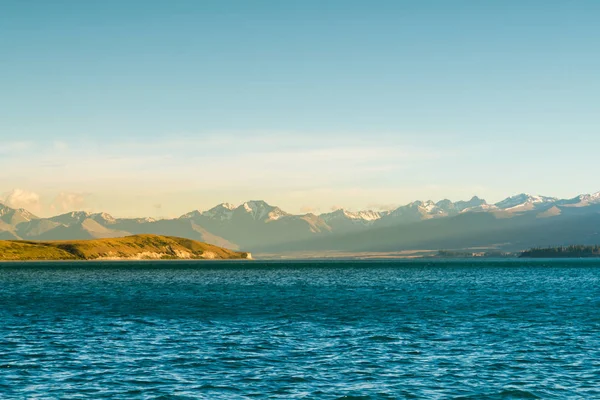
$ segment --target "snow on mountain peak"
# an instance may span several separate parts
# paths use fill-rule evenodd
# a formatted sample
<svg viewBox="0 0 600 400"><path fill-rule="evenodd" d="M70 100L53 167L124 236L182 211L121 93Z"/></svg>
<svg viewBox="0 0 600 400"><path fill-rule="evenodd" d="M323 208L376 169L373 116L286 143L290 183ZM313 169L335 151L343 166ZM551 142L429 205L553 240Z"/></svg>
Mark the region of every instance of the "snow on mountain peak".
<svg viewBox="0 0 600 400"><path fill-rule="evenodd" d="M102 220L106 222L116 222L116 219L108 213L102 212L103 213L99 213L91 215L95 220Z"/></svg>
<svg viewBox="0 0 600 400"><path fill-rule="evenodd" d="M419 207L427 213L431 213L436 207L435 203L432 201L430 200L425 202Z"/></svg>
<svg viewBox="0 0 600 400"><path fill-rule="evenodd" d="M367 211L360 211L352 213L349 213L356 219L361 219L367 221L375 221L381 218L383 213L370 210L365 210Z"/></svg>
<svg viewBox="0 0 600 400"><path fill-rule="evenodd" d="M232 211L236 208L235 205L234 205L230 203L222 203L215 207L217 207L225 209Z"/></svg>
<svg viewBox="0 0 600 400"><path fill-rule="evenodd" d="M277 207L276 206L273 210L268 213L268 220L274 221L272 220L277 220L282 217L289 215L289 214L283 211Z"/></svg>
<svg viewBox="0 0 600 400"><path fill-rule="evenodd" d="M14 211L13 209L0 203L0 217L5 215L9 213Z"/></svg>
<svg viewBox="0 0 600 400"><path fill-rule="evenodd" d="M516 195L507 198L495 204L495 206L501 209L505 210L510 209L528 204L536 204L554 202L558 200L557 198L535 195L531 195L527 193L524 193Z"/></svg>
<svg viewBox="0 0 600 400"><path fill-rule="evenodd" d="M353 222L371 223L377 220L381 219L381 217L387 213L369 210L361 211L354 212L343 209L339 209L332 212L328 213L321 214L320 216L325 222L329 222L333 220L349 220Z"/></svg>
<svg viewBox="0 0 600 400"><path fill-rule="evenodd" d="M92 213L84 211L73 211L67 213L56 216L48 219L52 221L69 226L73 224L80 223L89 218L94 216ZM100 216L97 213L95 216Z"/></svg>
<svg viewBox="0 0 600 400"><path fill-rule="evenodd" d="M198 213L203 216L211 219L215 219L223 221L226 220L231 220L235 206L229 203L222 203L214 207L209 210L202 212Z"/></svg>
<svg viewBox="0 0 600 400"><path fill-rule="evenodd" d="M408 216L411 218L430 214L434 215L444 213L433 201L429 200L427 201L415 201L408 204L404 206L399 207L388 214L389 217L400 217L404 218Z"/></svg>
<svg viewBox="0 0 600 400"><path fill-rule="evenodd" d="M78 220L82 220L87 218L91 216L92 215L90 212L84 211L75 211L65 214L63 214L63 216L68 217L72 219Z"/></svg>
<svg viewBox="0 0 600 400"><path fill-rule="evenodd" d="M271 221L276 220L280 218L289 214L285 212L279 208L270 205L264 201L260 200L252 200L244 203L238 208L243 210L247 213L251 215L254 220L264 220Z"/></svg>
<svg viewBox="0 0 600 400"><path fill-rule="evenodd" d="M582 194L572 199L566 200L561 201L562 205L569 207L579 207L588 205L592 204L596 204L600 203L600 192L590 194Z"/></svg>
<svg viewBox="0 0 600 400"><path fill-rule="evenodd" d="M266 202L262 201L250 201L243 203L241 207L247 212L252 215L255 220L259 219L263 219L269 212L271 208Z"/></svg>

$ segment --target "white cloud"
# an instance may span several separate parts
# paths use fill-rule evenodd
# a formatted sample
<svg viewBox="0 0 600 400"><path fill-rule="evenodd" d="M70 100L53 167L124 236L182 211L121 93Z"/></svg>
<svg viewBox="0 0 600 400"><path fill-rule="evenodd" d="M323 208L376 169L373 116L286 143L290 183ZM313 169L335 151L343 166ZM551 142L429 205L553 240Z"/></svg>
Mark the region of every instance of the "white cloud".
<svg viewBox="0 0 600 400"><path fill-rule="evenodd" d="M3 202L8 206L14 208L23 208L35 213L36 212L40 212L42 208L39 194L29 191L16 188L18 189L14 189L3 196Z"/></svg>
<svg viewBox="0 0 600 400"><path fill-rule="evenodd" d="M75 211L84 209L86 205L86 200L89 195L88 194L67 192L62 192L58 194L50 205L50 211L56 213Z"/></svg>
<svg viewBox="0 0 600 400"><path fill-rule="evenodd" d="M52 196L48 194L43 195L27 190L17 188L0 196L0 202L12 208L22 208L41 216L53 215L59 213L87 209L87 200L90 194L69 192L62 192L55 196L51 202Z"/></svg>

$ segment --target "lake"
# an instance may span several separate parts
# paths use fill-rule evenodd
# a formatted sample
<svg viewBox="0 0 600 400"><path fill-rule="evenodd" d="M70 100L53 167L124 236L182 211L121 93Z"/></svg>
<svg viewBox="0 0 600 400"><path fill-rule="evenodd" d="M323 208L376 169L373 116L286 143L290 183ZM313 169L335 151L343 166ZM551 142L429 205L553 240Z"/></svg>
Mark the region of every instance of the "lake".
<svg viewBox="0 0 600 400"><path fill-rule="evenodd" d="M332 399L451 398L600 398L600 260L440 260L191 262L41 262L0 264L0 398L167 398L171 399L314 398Z"/></svg>

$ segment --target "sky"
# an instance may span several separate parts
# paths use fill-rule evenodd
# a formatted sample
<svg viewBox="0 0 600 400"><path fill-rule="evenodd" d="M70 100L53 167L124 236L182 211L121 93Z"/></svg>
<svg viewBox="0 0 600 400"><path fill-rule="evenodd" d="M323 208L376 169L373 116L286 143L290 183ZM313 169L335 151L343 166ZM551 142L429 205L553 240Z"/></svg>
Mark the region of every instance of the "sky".
<svg viewBox="0 0 600 400"><path fill-rule="evenodd" d="M333 1L201 1L156 1L0 0L0 201L45 216L77 209L108 212L116 216L174 217L195 209L205 210L221 202L239 203L259 198L293 213L325 212L342 207L350 210L390 208L416 200L467 199L476 194L492 203L521 192L564 197L599 191L600 107L600 1L442 1Z"/></svg>

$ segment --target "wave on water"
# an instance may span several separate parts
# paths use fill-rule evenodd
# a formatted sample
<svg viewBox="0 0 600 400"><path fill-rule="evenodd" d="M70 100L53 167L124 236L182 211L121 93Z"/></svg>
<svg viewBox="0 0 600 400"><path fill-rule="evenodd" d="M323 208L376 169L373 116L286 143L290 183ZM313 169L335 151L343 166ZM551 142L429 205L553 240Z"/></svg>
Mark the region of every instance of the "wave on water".
<svg viewBox="0 0 600 400"><path fill-rule="evenodd" d="M226 264L134 264L45 264L41 263L0 266L0 395L3 399L88 397L93 398L297 398L354 399L419 398L507 399L536 398L600 398L600 370L596 367L600 356L600 261L531 261L473 262L463 261L400 262L362 261L308 263L254 262L250 268Z"/></svg>

